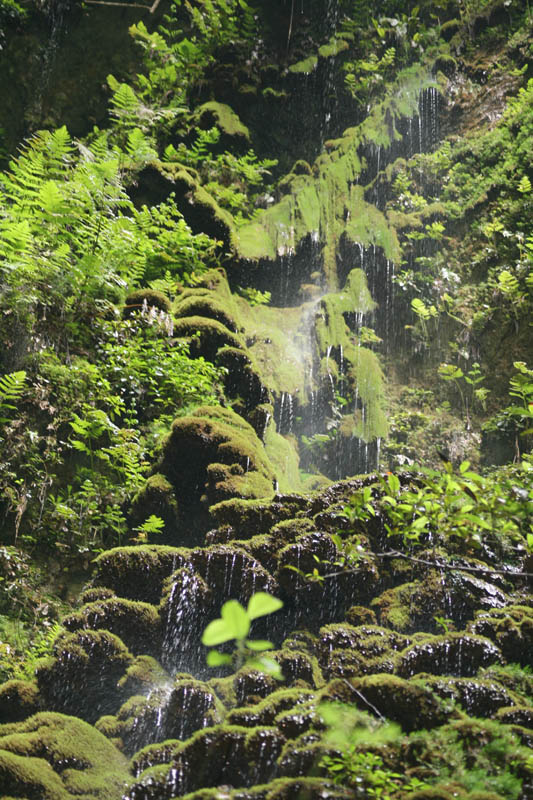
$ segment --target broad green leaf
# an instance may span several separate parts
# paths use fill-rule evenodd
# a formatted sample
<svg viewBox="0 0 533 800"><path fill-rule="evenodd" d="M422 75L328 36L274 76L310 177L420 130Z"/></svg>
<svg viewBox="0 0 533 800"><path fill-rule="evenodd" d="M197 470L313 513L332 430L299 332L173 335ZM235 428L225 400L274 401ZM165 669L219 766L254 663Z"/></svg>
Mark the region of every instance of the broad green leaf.
<svg viewBox="0 0 533 800"><path fill-rule="evenodd" d="M273 645L270 641L266 640L246 640L246 645L248 649L259 652L267 650L273 649Z"/></svg>
<svg viewBox="0 0 533 800"><path fill-rule="evenodd" d="M247 612L249 620L269 614L281 609L283 605L282 601L272 596L265 592L257 592L249 600Z"/></svg>
<svg viewBox="0 0 533 800"><path fill-rule="evenodd" d="M221 617L231 631L232 629L232 637L238 639L244 639L248 634L250 627L250 618L241 604L235 600L228 600L223 606L221 612Z"/></svg>
<svg viewBox="0 0 533 800"><path fill-rule="evenodd" d="M223 619L219 618L212 621L206 628L202 636L202 644L209 646L215 646L235 638L235 634L233 628Z"/></svg>
<svg viewBox="0 0 533 800"><path fill-rule="evenodd" d="M231 655L227 654L222 654L215 650L212 650L208 653L206 661L208 666L215 667L224 665L231 664L232 660Z"/></svg>

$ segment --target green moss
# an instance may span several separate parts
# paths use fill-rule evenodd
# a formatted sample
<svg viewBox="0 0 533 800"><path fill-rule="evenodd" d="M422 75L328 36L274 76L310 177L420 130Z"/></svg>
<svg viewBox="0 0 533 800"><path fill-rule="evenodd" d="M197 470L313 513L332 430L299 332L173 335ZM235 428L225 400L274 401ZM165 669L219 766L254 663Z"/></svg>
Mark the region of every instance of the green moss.
<svg viewBox="0 0 533 800"><path fill-rule="evenodd" d="M316 67L319 59L315 56L310 56L303 60L297 62L289 66L289 72L297 74L305 74L307 75L314 71Z"/></svg>
<svg viewBox="0 0 533 800"><path fill-rule="evenodd" d="M201 105L196 112L198 119L205 122L206 117L214 117L217 126L226 134L232 136L239 136L249 141L250 137L248 128L242 123L236 113L226 104L214 101L210 101Z"/></svg>
<svg viewBox="0 0 533 800"><path fill-rule="evenodd" d="M214 297L198 296L179 297L174 306L174 310L175 316L179 318L188 317L199 316L218 321L233 333L237 333L238 326L232 314L228 312L227 307L223 307L222 300L218 302L215 295Z"/></svg>
<svg viewBox="0 0 533 800"><path fill-rule="evenodd" d="M66 617L63 621L64 627L71 632L83 629L105 629L119 637L133 654L151 653L153 655L159 655L161 644L161 622L158 611L154 606L147 603L115 597L108 599L94 601L84 606L80 611Z"/></svg>
<svg viewBox="0 0 533 800"><path fill-rule="evenodd" d="M421 728L430 729L442 724L447 720L450 713L446 705L420 682L415 682L402 679L396 676L381 674L383 675L373 675L351 680L350 683L354 690L353 703L366 712L369 706L381 713L386 718L399 723L405 732L410 732Z"/></svg>
<svg viewBox="0 0 533 800"><path fill-rule="evenodd" d="M134 527L143 523L152 515L160 517L165 523L164 533L169 534L175 531L178 525L179 517L178 503L172 486L163 474L157 473L148 478L144 486L137 492L132 501L129 509L128 516L130 526Z"/></svg>
<svg viewBox="0 0 533 800"><path fill-rule="evenodd" d="M191 341L191 354L195 356L199 355L210 361L214 361L218 351L222 347L226 346L242 348L244 343L239 336L231 331L219 321L201 316L179 317L174 324L174 334L178 337L188 337Z"/></svg>
<svg viewBox="0 0 533 800"><path fill-rule="evenodd" d="M275 692L251 707L241 707L232 711L228 714L227 721L230 724L242 725L246 727L252 727L260 725L272 725L279 714L307 702L314 697L314 693L310 690L299 688L282 688Z"/></svg>
<svg viewBox="0 0 533 800"><path fill-rule="evenodd" d="M292 439L281 435L277 433L274 426L270 425L267 429L265 437L265 450L274 468L278 482L278 489L282 492L297 492L302 491L302 487L299 469L299 458L296 441Z"/></svg>
<svg viewBox="0 0 533 800"><path fill-rule="evenodd" d="M78 716L93 723L100 715L112 713L118 707L123 699L117 687L119 681L133 661L132 655L118 637L106 631L84 630L59 636L54 644L53 655L47 659L40 661L35 671L38 687L44 704L53 710Z"/></svg>
<svg viewBox="0 0 533 800"><path fill-rule="evenodd" d="M10 680L0 686L0 723L18 722L24 719L38 711L40 707L40 699L37 685L33 682L21 680Z"/></svg>
<svg viewBox="0 0 533 800"><path fill-rule="evenodd" d="M110 588L119 596L154 604L159 603L164 581L179 565L187 552L180 548L154 545L113 548L100 554L95 560L96 568L93 584Z"/></svg>
<svg viewBox="0 0 533 800"><path fill-rule="evenodd" d="M164 686L170 684L171 680L169 675L153 657L145 655L141 655L136 657L132 664L128 667L125 673L118 683L119 688L124 695L129 696L137 694L148 694L151 689Z"/></svg>
<svg viewBox="0 0 533 800"><path fill-rule="evenodd" d="M364 188L356 184L363 168L358 152L361 147L370 143L387 148L399 136L394 125L399 118L415 116L418 112L418 95L420 90L434 83L430 75L422 68L408 68L400 73L393 89L382 102L374 106L361 125L346 130L338 140L326 143L329 151L320 155L315 162L313 176L305 175L295 176L286 185L287 193L273 206L262 212L256 220L241 227L235 240L241 256L251 260L270 259L294 252L301 241L311 234L323 242L323 268L328 286L334 291L337 286L336 252L341 236L345 233L351 240L366 246L373 244L382 248L387 258L394 261L401 257L396 232L382 213L364 199ZM325 57L347 47L344 40L332 40L321 52Z"/></svg>
<svg viewBox="0 0 533 800"><path fill-rule="evenodd" d="M37 797L49 800L67 800L80 795L93 797L97 800L119 800L129 777L126 760L103 735L81 720L56 713L41 712L23 723L0 726L0 777L2 789L17 796Z"/></svg>
<svg viewBox="0 0 533 800"><path fill-rule="evenodd" d="M209 505L237 495L243 497L264 497L272 494L275 477L274 470L255 431L245 420L230 409L218 406L214 407L201 407L195 410L193 415L176 419L164 444L161 470L175 487L179 502L189 505L205 489Z"/></svg>
<svg viewBox="0 0 533 800"><path fill-rule="evenodd" d="M167 297L161 292L151 289L139 289L129 294L125 301L124 315L129 315L142 310L144 305L148 307L154 307L167 313L171 312L171 304Z"/></svg>

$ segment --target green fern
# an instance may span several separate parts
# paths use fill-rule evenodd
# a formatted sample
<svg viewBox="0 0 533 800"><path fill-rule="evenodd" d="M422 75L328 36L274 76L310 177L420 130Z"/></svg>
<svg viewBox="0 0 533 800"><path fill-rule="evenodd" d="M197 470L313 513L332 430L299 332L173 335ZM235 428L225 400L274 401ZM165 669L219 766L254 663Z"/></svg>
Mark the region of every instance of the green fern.
<svg viewBox="0 0 533 800"><path fill-rule="evenodd" d="M12 410L16 409L15 403L19 400L23 393L25 386L27 376L25 371L19 371L7 374L0 378L0 414L5 410ZM8 421L8 417L0 417L0 424L4 424Z"/></svg>

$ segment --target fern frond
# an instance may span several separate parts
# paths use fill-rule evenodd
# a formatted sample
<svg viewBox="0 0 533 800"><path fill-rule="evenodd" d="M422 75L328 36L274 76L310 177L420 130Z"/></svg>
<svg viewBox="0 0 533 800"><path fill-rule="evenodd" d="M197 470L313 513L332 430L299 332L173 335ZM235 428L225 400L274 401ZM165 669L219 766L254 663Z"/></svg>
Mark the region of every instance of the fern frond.
<svg viewBox="0 0 533 800"><path fill-rule="evenodd" d="M10 404L17 401L21 396L24 390L27 375L25 371L16 371L18 372L9 373L0 378L0 405L9 408L14 408Z"/></svg>

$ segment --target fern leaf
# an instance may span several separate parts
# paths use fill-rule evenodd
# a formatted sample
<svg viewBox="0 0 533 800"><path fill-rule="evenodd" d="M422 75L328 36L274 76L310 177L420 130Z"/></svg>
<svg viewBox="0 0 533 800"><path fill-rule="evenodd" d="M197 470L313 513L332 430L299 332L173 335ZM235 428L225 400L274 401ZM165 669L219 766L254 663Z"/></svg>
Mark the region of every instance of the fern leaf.
<svg viewBox="0 0 533 800"><path fill-rule="evenodd" d="M25 388L26 376L26 371L16 371L18 372L9 373L0 378L0 404L5 406L9 403L16 402L21 396Z"/></svg>

